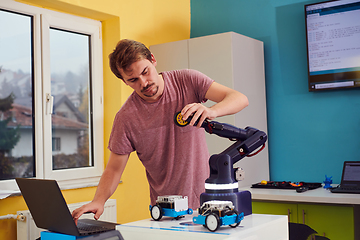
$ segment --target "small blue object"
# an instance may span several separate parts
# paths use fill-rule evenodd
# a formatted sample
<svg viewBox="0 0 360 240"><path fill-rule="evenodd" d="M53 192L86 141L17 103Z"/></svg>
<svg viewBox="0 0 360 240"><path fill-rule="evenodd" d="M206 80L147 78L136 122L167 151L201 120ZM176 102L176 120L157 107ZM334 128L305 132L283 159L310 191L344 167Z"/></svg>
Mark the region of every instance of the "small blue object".
<svg viewBox="0 0 360 240"><path fill-rule="evenodd" d="M49 231L45 231L41 232L41 240L103 240L107 239L118 240L123 240L122 236L118 230L113 230L109 231L93 234L82 236L76 236L59 233Z"/></svg>
<svg viewBox="0 0 360 240"><path fill-rule="evenodd" d="M45 231L41 232L41 240L76 240L77 238L76 236L63 234L59 233L52 232L48 231Z"/></svg>
<svg viewBox="0 0 360 240"><path fill-rule="evenodd" d="M325 175L325 181L322 183L326 184L324 186L325 189L331 188L332 180L332 175L331 177L327 177L327 175Z"/></svg>

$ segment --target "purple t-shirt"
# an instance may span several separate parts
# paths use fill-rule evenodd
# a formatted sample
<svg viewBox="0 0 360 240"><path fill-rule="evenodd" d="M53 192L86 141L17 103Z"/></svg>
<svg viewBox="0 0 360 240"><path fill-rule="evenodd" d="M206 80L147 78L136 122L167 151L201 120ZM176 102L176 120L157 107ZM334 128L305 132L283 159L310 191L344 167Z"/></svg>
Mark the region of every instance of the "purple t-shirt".
<svg viewBox="0 0 360 240"><path fill-rule="evenodd" d="M205 94L214 80L195 70L184 69L161 73L164 80L164 93L157 102L151 103L145 101L133 92L115 116L108 146L109 150L117 154L128 154L135 151L145 168L150 189L151 205L155 204L157 196L170 195L177 195L188 196L190 208L197 209L200 204L200 194L205 191L204 187L205 181L209 176L209 168L208 164L209 156L204 129L191 126L181 127L174 124L174 114L181 111L184 106L190 103L206 101Z"/></svg>

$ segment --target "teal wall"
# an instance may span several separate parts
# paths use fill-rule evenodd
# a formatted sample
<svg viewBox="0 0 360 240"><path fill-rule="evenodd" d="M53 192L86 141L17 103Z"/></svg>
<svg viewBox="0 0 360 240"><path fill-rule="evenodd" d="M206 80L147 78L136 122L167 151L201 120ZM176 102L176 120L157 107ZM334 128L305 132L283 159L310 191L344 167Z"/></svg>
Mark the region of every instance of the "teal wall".
<svg viewBox="0 0 360 240"><path fill-rule="evenodd" d="M309 93L307 83L307 67L305 34L304 5L316 1L283 0L191 0L191 38L231 31L264 41L268 124L270 173L271 180L278 181L298 181L321 182L325 179L325 175L332 176L335 184L340 182L343 160L360 161L360 89Z"/></svg>

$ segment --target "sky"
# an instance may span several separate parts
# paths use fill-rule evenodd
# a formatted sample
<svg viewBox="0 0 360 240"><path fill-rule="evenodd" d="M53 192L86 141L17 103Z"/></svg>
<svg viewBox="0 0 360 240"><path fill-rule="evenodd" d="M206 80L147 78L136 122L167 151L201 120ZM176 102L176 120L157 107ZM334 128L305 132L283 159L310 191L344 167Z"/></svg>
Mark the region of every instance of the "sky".
<svg viewBox="0 0 360 240"><path fill-rule="evenodd" d="M31 17L24 15L17 14L4 11L0 11L0 67L16 72L20 70L25 73L30 73L31 69ZM60 74L70 71L76 74L81 73L81 69L89 64L89 43L88 36L80 34L72 33L55 29L50 29L50 50L51 72Z"/></svg>
<svg viewBox="0 0 360 240"><path fill-rule="evenodd" d="M30 41L31 37L30 32L30 26L31 18L27 16L0 11L0 66L5 69L16 71L20 70L26 73L29 73L31 68L30 55L31 57L31 48Z"/></svg>

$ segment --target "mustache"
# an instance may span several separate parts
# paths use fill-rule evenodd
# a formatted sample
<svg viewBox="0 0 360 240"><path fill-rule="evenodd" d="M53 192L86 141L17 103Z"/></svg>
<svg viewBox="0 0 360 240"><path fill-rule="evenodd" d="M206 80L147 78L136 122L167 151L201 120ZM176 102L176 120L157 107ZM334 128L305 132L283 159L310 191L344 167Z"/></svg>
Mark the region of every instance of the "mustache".
<svg viewBox="0 0 360 240"><path fill-rule="evenodd" d="M147 85L146 87L141 90L141 92L147 91L148 89L154 85L156 84L154 83Z"/></svg>

